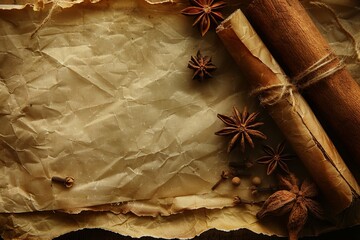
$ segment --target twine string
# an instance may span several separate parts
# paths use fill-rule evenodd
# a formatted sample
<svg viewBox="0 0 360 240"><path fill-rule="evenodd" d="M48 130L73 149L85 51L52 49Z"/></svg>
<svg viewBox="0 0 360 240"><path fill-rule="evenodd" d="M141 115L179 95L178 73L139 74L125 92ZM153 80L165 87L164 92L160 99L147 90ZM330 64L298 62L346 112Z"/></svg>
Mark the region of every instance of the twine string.
<svg viewBox="0 0 360 240"><path fill-rule="evenodd" d="M259 96L259 100L261 105L274 105L281 101L284 97L290 96L291 98L292 105L295 106L295 98L293 92L295 90L296 90L293 84L289 83L278 83L280 84L275 84L263 87L260 87L253 90L250 94L250 95L254 95ZM267 96L263 96L266 92Z"/></svg>
<svg viewBox="0 0 360 240"><path fill-rule="evenodd" d="M291 96L291 103L294 108L295 104L294 90L301 90L307 88L332 75L345 67L343 61L339 61L333 66L323 72L319 71L320 69L325 67L329 64L333 63L337 59L331 52L323 57L313 64L308 68L290 80L293 83L280 83L258 88L253 90L249 95L255 95L259 96L260 103L263 105L273 105L277 103L287 96ZM308 76L313 76L309 79L306 79L310 77Z"/></svg>
<svg viewBox="0 0 360 240"><path fill-rule="evenodd" d="M331 63L337 59L333 54L329 53L320 59L308 68L296 76L292 78L292 82L296 85L297 89L301 90L309 87L331 75L344 68L345 66L343 62L344 61L339 61L333 66L326 71L317 73L320 69ZM310 75L314 75L313 77L308 80L305 79Z"/></svg>

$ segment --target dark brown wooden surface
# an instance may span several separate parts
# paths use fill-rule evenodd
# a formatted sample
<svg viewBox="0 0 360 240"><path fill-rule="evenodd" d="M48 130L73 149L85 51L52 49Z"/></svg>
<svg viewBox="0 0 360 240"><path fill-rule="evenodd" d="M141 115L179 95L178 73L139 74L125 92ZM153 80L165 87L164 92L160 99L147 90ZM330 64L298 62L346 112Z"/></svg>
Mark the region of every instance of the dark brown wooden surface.
<svg viewBox="0 0 360 240"><path fill-rule="evenodd" d="M259 240L283 240L287 238L273 237L256 234L250 231L246 230L239 231L233 232L223 232L211 230L202 234L198 237L194 238L194 240ZM110 232L98 229L86 229L84 230L78 231L66 234L53 240L77 240L81 239L92 240L131 240L135 238L123 236ZM305 237L301 239L305 240L360 240L360 226L350 228L327 233L317 237ZM144 237L140 240L154 240L156 238Z"/></svg>

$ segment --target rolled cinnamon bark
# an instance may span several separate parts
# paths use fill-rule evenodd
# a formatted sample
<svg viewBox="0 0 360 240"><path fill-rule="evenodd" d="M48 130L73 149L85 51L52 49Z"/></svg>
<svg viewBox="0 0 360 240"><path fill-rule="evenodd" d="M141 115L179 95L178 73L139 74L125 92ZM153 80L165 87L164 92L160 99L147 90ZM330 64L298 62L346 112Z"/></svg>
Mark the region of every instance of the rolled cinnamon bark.
<svg viewBox="0 0 360 240"><path fill-rule="evenodd" d="M310 108L302 97L293 87L273 57L240 10L238 10L220 24L217 29L217 33L232 56L243 71L250 83L254 92L258 92L260 101L268 111L270 115L275 121L292 147L311 175L335 213L339 213L350 205L354 195L359 195L359 186L332 143L319 123Z"/></svg>
<svg viewBox="0 0 360 240"><path fill-rule="evenodd" d="M353 161L360 165L360 87L345 68L339 60L332 52L328 43L322 36L303 7L298 0L253 0L247 9L246 14L250 22L263 40L268 48L285 72L292 80L295 85L299 88L320 121L333 139L336 145L340 148L346 148L349 161Z"/></svg>

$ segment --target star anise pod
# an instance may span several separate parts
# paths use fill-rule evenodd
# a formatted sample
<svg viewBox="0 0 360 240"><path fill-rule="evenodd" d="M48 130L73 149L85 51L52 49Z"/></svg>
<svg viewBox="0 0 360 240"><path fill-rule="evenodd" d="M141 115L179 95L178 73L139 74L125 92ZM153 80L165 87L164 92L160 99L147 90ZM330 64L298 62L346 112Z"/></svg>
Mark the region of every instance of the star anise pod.
<svg viewBox="0 0 360 240"><path fill-rule="evenodd" d="M188 64L188 68L195 70L194 74L192 78L193 79L199 79L202 81L207 78L211 78L213 76L209 73L216 70L216 66L212 63L212 58L208 56L202 56L202 55L199 49L196 56L191 56L191 59Z"/></svg>
<svg viewBox="0 0 360 240"><path fill-rule="evenodd" d="M277 167L278 166L284 171L289 174L289 170L287 164L284 162L293 158L293 155L287 154L284 153L285 146L285 142L283 140L283 142L278 145L277 145L276 149L273 148L267 145L263 145L263 150L267 155L264 156L257 159L256 162L260 164L266 164L268 165L267 170L267 175L269 175L274 172L274 171Z"/></svg>
<svg viewBox="0 0 360 240"><path fill-rule="evenodd" d="M245 153L245 141L254 149L254 143L251 136L254 136L263 139L267 138L265 134L255 129L265 123L261 122L256 122L256 117L259 115L256 112L249 114L245 106L241 115L236 107L233 107L233 116L228 116L220 114L217 115L219 119L225 123L226 127L219 131L214 134L221 136L226 136L230 135L232 138L228 146L227 150L228 154L234 147L237 141L240 139L241 151Z"/></svg>
<svg viewBox="0 0 360 240"><path fill-rule="evenodd" d="M296 240L300 231L301 231L307 220L309 212L316 217L322 220L324 215L323 209L319 203L314 199L318 194L316 186L314 183L307 180L304 181L299 188L297 178L291 174L287 177L280 176L280 182L287 190L280 190L272 194L264 203L261 209L256 215L259 220L266 216L271 214L276 215L282 215L290 212L287 227L290 240Z"/></svg>
<svg viewBox="0 0 360 240"><path fill-rule="evenodd" d="M222 1L206 0L189 0L189 1L192 6L186 8L181 11L181 13L185 15L196 16L196 18L193 24L193 26L199 24L200 31L202 36L203 36L207 33L210 28L211 24L211 22L215 23L217 25L218 24L218 20L223 20L224 18L221 12L217 11L222 8L226 5L226 2Z"/></svg>

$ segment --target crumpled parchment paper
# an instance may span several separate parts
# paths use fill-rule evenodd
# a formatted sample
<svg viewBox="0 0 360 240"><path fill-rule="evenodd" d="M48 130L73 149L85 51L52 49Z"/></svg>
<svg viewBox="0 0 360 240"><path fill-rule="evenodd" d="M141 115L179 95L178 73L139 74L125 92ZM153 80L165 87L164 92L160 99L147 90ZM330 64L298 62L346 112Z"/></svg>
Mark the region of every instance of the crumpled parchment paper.
<svg viewBox="0 0 360 240"><path fill-rule="evenodd" d="M174 214L189 209L201 209L187 212L192 218L186 220L192 230L179 232L178 237L192 237L210 228L229 230L245 227L257 232L281 234L282 228L259 225L253 215L257 212L253 209L245 215L237 208L220 209L231 205L234 194L250 198L247 179L235 194L231 185L226 184L213 193L210 189L228 163L229 157L225 152L226 140L212 134L224 126L216 118L216 113L230 113L232 106L250 105L252 110L256 110L256 101L247 97L247 86L241 79L241 75L213 32L201 39L196 28L190 28L193 20L178 14L179 10L186 6L183 2L172 4L149 5L143 1L95 1L83 5L78 1L54 1L58 6L47 21L43 21L48 15L50 1L34 1L27 5L19 0L17 5L0 5L1 10L0 21L0 71L1 155L0 170L2 178L0 182L0 217L5 234L52 237L75 229L87 227L100 227L133 236L149 235L167 238L167 228L155 229L164 222L171 224L170 218L182 218L183 214ZM337 53L345 59L355 79L359 80L360 73L355 50L359 41L357 5L346 6L350 1L346 1L343 6L332 5L339 22L334 20L334 13L322 7L307 5L309 10L315 13L321 12L320 18L314 17ZM34 211L59 210L71 211L103 204L142 203L150 207L136 213L141 216L174 215L169 217L143 218L132 215L113 215L109 213L82 213L73 216L44 213L26 213ZM213 79L202 83L191 81L192 72L186 68L190 55L194 55L199 48L206 55L211 55L218 68ZM73 188L67 190L50 183L51 176L73 176L76 182ZM94 214L93 222L68 225L64 218L83 218L88 214ZM277 129L270 120L266 120L265 132L276 142L279 138ZM130 230L123 230L124 217L133 219ZM137 232L139 225L147 226L154 231ZM58 228L51 233L47 232L54 220ZM27 224L36 217L41 224ZM197 221L202 227L191 227ZM255 174L264 174L264 169L260 169ZM239 158L239 151L230 157ZM108 224L110 217L115 224ZM230 7L237 8L237 4L233 3Z"/></svg>
<svg viewBox="0 0 360 240"><path fill-rule="evenodd" d="M117 202L158 199L191 198L196 196L213 195L211 187L227 164L227 156L224 151L225 140L212 134L223 125L215 118L218 112L229 112L234 104L243 105L247 90L239 80L240 73L229 66L230 59L219 46L214 35L202 41L195 30L189 35L188 19L174 11L174 6L160 10L156 8L146 9L134 1L123 1L97 6L76 6L53 16L51 21L31 39L31 33L37 21L42 21L29 9L24 10L30 15L22 14L22 20L17 12L4 12L2 24L2 37L4 46L1 89L1 110L2 161L0 169L2 176L0 212L25 212L84 207ZM190 56L195 54L199 47L206 54L211 54L218 69L214 78L202 84L191 80L193 72L187 66ZM75 186L68 190L50 183L51 176L72 176L75 180ZM223 207L221 201L216 207Z"/></svg>
<svg viewBox="0 0 360 240"><path fill-rule="evenodd" d="M6 231L1 234L4 239L24 239L28 240L39 239L45 240L54 238L63 234L85 228L100 228L127 236L135 237L150 236L157 238L174 239L172 238L188 239L214 228L219 230L228 231L244 228L249 229L254 232L270 235L286 236L286 222L280 220L268 219L259 223L253 214L258 208L248 205L234 208L215 209L211 210L207 209L199 209L164 217L159 216L155 218L151 218L137 217L131 214L115 214L107 212L83 212L79 214L68 214L49 212L40 212L17 214L4 214L0 219L0 223ZM346 226L351 226L359 223L360 205L358 201L357 207L345 212L341 217L331 222L318 222L311 219L309 223L302 233L305 236L316 235L323 232Z"/></svg>

